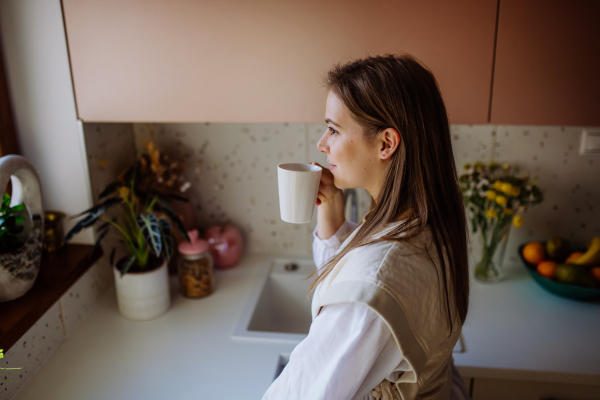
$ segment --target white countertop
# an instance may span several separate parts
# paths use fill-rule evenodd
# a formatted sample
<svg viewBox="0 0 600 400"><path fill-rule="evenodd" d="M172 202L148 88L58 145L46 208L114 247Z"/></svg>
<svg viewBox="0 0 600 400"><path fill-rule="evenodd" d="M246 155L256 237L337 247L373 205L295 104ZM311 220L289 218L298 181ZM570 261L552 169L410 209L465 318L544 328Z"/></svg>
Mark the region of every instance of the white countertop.
<svg viewBox="0 0 600 400"><path fill-rule="evenodd" d="M270 255L247 255L234 269L216 271L217 287L213 295L200 299L186 299L180 293L176 277L171 277L173 303L170 311L155 320L143 322L128 321L118 314L114 286L101 297L90 315L14 398L19 400L142 399L260 399L273 380L280 354L289 354L295 345L233 340L231 335L261 268L267 268ZM472 280L471 306L463 334L466 353L454 354L455 363L463 375L496 378L517 379L600 385L600 303L584 303L558 297L545 291L532 280L523 267L506 268L509 280L494 284L483 284Z"/></svg>

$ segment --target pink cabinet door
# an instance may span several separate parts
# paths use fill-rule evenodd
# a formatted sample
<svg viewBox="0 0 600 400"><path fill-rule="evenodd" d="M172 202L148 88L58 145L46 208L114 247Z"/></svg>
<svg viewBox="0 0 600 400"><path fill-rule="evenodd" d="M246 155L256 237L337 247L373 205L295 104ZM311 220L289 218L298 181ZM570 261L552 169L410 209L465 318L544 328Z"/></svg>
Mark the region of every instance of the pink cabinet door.
<svg viewBox="0 0 600 400"><path fill-rule="evenodd" d="M335 63L371 54L410 52L429 67L438 79L449 113L451 124L487 123L489 108L497 0L412 0L390 1L309 0L295 1L267 0L208 0L196 1L174 0L62 0L79 117L85 121L211 122L323 122L326 94L321 82L323 75Z"/></svg>
<svg viewBox="0 0 600 400"><path fill-rule="evenodd" d="M600 1L594 0L561 1L555 0L501 0L500 9L491 112L491 123L498 124L571 125L600 125L600 31L598 23L600 19Z"/></svg>

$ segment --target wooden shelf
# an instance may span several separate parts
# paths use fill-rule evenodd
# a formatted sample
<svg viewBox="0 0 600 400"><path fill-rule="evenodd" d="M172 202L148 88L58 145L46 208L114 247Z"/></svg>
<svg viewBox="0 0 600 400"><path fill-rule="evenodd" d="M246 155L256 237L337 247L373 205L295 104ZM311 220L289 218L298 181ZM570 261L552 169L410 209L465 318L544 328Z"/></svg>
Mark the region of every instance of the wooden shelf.
<svg viewBox="0 0 600 400"><path fill-rule="evenodd" d="M69 288L84 273L102 256L102 249L99 247L90 255L91 245L80 245L70 244L53 253L43 252L40 271L34 286L24 296L8 302L0 303L0 349L9 350L27 331Z"/></svg>

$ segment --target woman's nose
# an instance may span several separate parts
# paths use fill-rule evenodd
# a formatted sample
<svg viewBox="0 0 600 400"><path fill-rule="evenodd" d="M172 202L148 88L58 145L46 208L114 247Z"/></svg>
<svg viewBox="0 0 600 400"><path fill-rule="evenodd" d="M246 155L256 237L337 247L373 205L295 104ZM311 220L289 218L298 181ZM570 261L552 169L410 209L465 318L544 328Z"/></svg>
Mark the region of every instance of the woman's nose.
<svg viewBox="0 0 600 400"><path fill-rule="evenodd" d="M329 147L326 140L328 132L326 131L321 138L317 144L317 147L320 152L327 153L329 152Z"/></svg>

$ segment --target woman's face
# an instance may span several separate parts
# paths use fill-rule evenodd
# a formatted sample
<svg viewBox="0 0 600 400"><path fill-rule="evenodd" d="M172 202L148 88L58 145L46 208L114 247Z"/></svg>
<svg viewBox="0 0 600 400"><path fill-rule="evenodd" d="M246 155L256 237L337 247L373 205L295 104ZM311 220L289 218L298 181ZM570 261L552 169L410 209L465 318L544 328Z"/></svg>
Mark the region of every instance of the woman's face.
<svg viewBox="0 0 600 400"><path fill-rule="evenodd" d="M362 133L362 128L354 120L345 106L333 92L329 92L326 105L326 120L328 128L319 141L316 148L327 155L327 160L334 178L334 183L337 188L365 188L371 195L375 197L380 177L382 176L385 166L379 156L378 139L369 144L365 139Z"/></svg>

